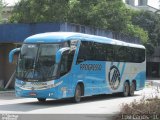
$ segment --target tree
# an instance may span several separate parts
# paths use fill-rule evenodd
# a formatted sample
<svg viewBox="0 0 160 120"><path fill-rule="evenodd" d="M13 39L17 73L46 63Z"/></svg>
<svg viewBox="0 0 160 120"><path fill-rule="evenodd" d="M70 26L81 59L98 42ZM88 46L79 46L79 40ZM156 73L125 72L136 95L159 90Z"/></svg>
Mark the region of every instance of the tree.
<svg viewBox="0 0 160 120"><path fill-rule="evenodd" d="M130 20L131 16L128 13L129 10L127 9L122 1L123 0L111 0L113 1L107 0L100 0L102 1L94 0L71 0L70 3L70 13L68 17L68 21L76 23L81 24L89 25L102 28L106 28L110 30L117 31L122 31L124 27L125 28L127 24L131 19Z"/></svg>
<svg viewBox="0 0 160 120"><path fill-rule="evenodd" d="M85 25L91 25L97 27L98 27L101 25L98 23L102 22L104 28L105 25L103 21L101 21L102 17L101 19L99 18L103 16L99 15L98 16L95 12L99 11L97 10L99 9L96 9L97 4L102 1L97 2L99 1L97 0L70 0L69 5L70 8L68 16L68 22L80 24ZM94 20L94 22L95 20L94 25L92 21Z"/></svg>
<svg viewBox="0 0 160 120"><path fill-rule="evenodd" d="M136 13L133 16L132 20L134 25L140 26L142 28L148 32L148 36L149 38L148 42L144 44L146 48L147 57L150 57L154 52L154 46L156 46L160 45L160 16L159 11L155 12L156 13L149 11L140 11Z"/></svg>
<svg viewBox="0 0 160 120"><path fill-rule="evenodd" d="M15 6L13 12L13 14L10 19L10 22L28 23L43 22L57 22L66 21L66 18L68 10L68 0L22 0L17 4Z"/></svg>
<svg viewBox="0 0 160 120"><path fill-rule="evenodd" d="M2 21L2 13L3 5L2 0L0 0L0 24Z"/></svg>
<svg viewBox="0 0 160 120"><path fill-rule="evenodd" d="M132 20L133 24L138 26L142 28L146 31L148 31L148 35L149 39L148 43L149 43L155 46L159 46L158 45L160 42L160 15L156 13L154 13L150 11L138 11L140 12L136 12L133 16Z"/></svg>
<svg viewBox="0 0 160 120"><path fill-rule="evenodd" d="M140 39L142 44L148 43L147 42L149 38L148 37L148 32L144 30L144 29L139 27L139 26L131 24L127 24L127 26L125 30L122 32L130 36L135 37Z"/></svg>
<svg viewBox="0 0 160 120"><path fill-rule="evenodd" d="M120 33L124 33L128 35L133 35L131 36L139 37L143 42L143 43L147 41L148 37L146 31L145 31L137 25L135 27L132 23L132 17L133 11L127 8L124 3L120 0L67 0L21 0L15 7L13 13L13 14L10 20L12 22L26 23L45 22L66 22L73 23L90 26L106 29L116 32Z"/></svg>
<svg viewBox="0 0 160 120"><path fill-rule="evenodd" d="M3 9L7 6L7 2L6 4L5 0L0 0L0 23L4 23L8 22L8 20L3 18L3 14L2 16L3 13Z"/></svg>
<svg viewBox="0 0 160 120"><path fill-rule="evenodd" d="M92 26L107 29L116 32L121 33L135 37L137 37L141 39L142 43L143 43L147 42L148 38L148 34L147 31L144 30L138 26L132 24L132 16L134 13L134 11L130 9L128 9L122 1L123 0L100 0L102 1L94 0L70 0L70 12L68 13L73 13L68 15L68 21L71 22L81 24L88 25Z"/></svg>

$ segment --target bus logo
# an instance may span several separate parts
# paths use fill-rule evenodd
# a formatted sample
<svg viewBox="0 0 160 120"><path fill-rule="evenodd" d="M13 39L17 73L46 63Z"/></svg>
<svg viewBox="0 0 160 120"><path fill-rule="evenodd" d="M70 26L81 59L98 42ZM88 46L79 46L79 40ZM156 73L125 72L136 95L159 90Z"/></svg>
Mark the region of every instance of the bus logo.
<svg viewBox="0 0 160 120"><path fill-rule="evenodd" d="M115 90L119 87L120 83L120 73L117 67L113 65L114 66L111 66L108 77L109 81L109 83L112 89Z"/></svg>

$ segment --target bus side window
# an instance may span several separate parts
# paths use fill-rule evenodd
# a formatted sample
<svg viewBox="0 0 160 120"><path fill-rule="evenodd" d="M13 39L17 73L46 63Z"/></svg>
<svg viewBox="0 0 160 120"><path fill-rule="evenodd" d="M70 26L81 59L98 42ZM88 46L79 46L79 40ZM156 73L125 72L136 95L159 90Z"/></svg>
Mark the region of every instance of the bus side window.
<svg viewBox="0 0 160 120"><path fill-rule="evenodd" d="M67 55L68 51L65 51L62 56L60 66L60 76L66 75L65 74L69 71L67 69L67 65L68 53Z"/></svg>
<svg viewBox="0 0 160 120"><path fill-rule="evenodd" d="M91 55L94 54L93 58L91 59L99 61L105 61L105 57L106 53L105 45L101 43L95 43L97 42L93 43L93 49L92 47L93 51L92 49L93 52L91 52Z"/></svg>
<svg viewBox="0 0 160 120"><path fill-rule="evenodd" d="M68 71L70 71L72 66L74 56L75 50L71 50L73 51L70 51L68 56L67 63L67 67Z"/></svg>
<svg viewBox="0 0 160 120"><path fill-rule="evenodd" d="M138 63L139 61L139 52L137 48L134 48L133 51L134 55L133 60L133 62Z"/></svg>
<svg viewBox="0 0 160 120"><path fill-rule="evenodd" d="M144 49L136 48L135 51L136 55L135 56L135 61L136 63L140 63L145 61L145 50Z"/></svg>
<svg viewBox="0 0 160 120"><path fill-rule="evenodd" d="M114 59L114 54L113 45L106 44L105 46L106 50L106 61L113 61Z"/></svg>
<svg viewBox="0 0 160 120"><path fill-rule="evenodd" d="M143 49L139 49L139 53L140 59L139 57L140 61L140 62L144 62L145 60L145 50Z"/></svg>
<svg viewBox="0 0 160 120"><path fill-rule="evenodd" d="M127 47L127 61L131 62L135 62L134 59L134 54L135 56L134 52L134 48L130 47Z"/></svg>
<svg viewBox="0 0 160 120"><path fill-rule="evenodd" d="M92 51L92 46L91 48L92 43L90 42L88 42L84 41L86 42L82 41L80 46L77 60L77 64L78 64L84 61L88 60L92 60L93 58L91 57L93 57L91 53Z"/></svg>
<svg viewBox="0 0 160 120"><path fill-rule="evenodd" d="M116 61L121 62L125 62L127 58L126 51L127 53L126 49L127 50L125 46L116 46L116 50L115 48L116 52L115 55L116 53L115 57L116 55Z"/></svg>
<svg viewBox="0 0 160 120"><path fill-rule="evenodd" d="M77 63L78 64L81 62L85 61L86 57L86 55L84 54L86 51L85 43L82 43L81 41L81 43L78 54Z"/></svg>
<svg viewBox="0 0 160 120"><path fill-rule="evenodd" d="M71 50L73 51L68 51L64 52L64 54L62 56L60 68L60 75L62 76L69 72L71 69L72 64L75 51L76 50Z"/></svg>
<svg viewBox="0 0 160 120"><path fill-rule="evenodd" d="M122 52L120 49L120 46L116 45L114 45L113 49L114 47L114 52L115 56L114 57L114 61L120 62L122 58L121 53L122 55L121 51Z"/></svg>

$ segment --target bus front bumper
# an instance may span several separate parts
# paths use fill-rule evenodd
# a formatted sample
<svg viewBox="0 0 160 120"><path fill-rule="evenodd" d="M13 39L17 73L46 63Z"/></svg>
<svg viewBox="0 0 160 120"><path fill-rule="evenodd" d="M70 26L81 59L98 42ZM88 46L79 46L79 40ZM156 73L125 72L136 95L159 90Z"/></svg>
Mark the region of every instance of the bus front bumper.
<svg viewBox="0 0 160 120"><path fill-rule="evenodd" d="M16 87L15 92L16 96L19 97L35 98L47 98L60 99L60 97L59 97L57 92L54 91L58 91L54 89L56 88L54 88L43 90L24 90L20 88Z"/></svg>
<svg viewBox="0 0 160 120"><path fill-rule="evenodd" d="M21 97L36 98L50 98L59 99L62 97L60 96L62 91L58 89L62 88L61 87L62 83L63 82L58 80L55 82L56 81L44 82L24 82L21 80L16 79L15 84L15 93L17 97Z"/></svg>

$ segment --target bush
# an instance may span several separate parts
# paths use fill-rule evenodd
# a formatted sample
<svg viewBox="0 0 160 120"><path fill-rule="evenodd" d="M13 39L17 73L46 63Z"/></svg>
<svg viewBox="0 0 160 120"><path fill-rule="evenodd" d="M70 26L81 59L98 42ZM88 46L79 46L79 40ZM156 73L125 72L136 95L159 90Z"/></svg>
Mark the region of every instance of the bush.
<svg viewBox="0 0 160 120"><path fill-rule="evenodd" d="M147 99L144 97L139 101L133 100L135 101L129 104L123 104L120 112L117 116L114 117L115 120L134 120L132 119L137 120L148 120L146 119L151 120L157 119L158 120L160 119L160 116L157 115L160 115L160 99L157 95L155 98Z"/></svg>

